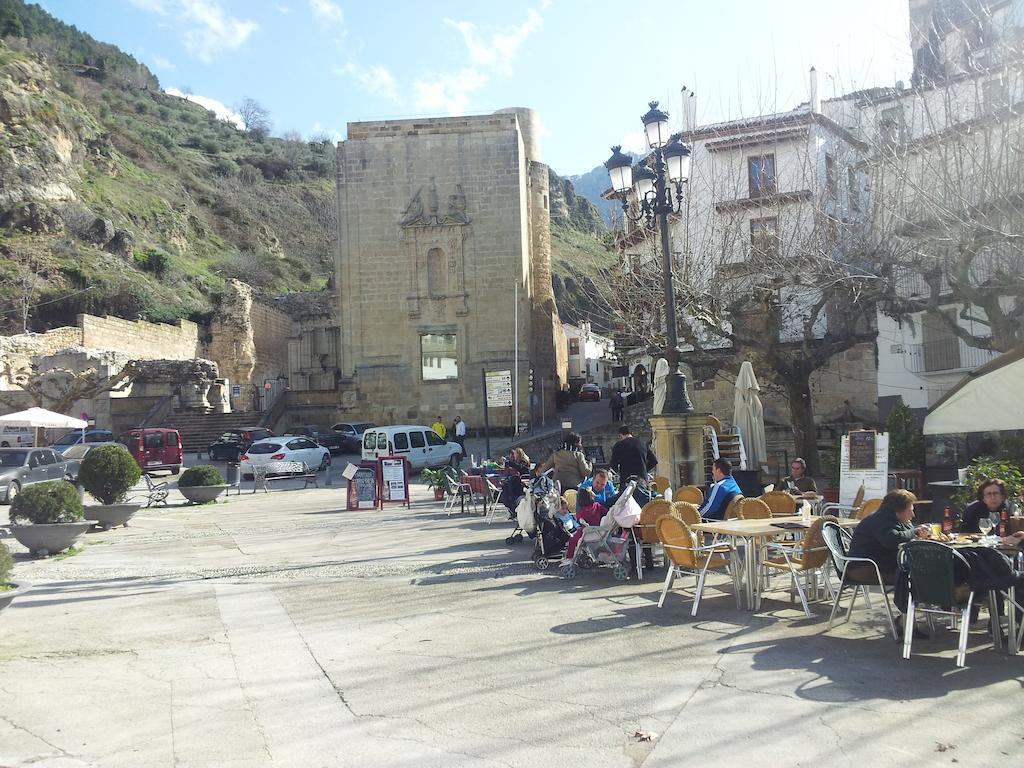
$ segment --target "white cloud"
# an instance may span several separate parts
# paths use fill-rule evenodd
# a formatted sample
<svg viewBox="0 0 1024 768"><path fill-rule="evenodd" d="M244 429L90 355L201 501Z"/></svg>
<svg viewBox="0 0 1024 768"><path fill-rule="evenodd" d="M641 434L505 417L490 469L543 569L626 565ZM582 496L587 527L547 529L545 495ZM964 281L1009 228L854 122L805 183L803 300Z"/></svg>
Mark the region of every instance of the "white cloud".
<svg viewBox="0 0 1024 768"><path fill-rule="evenodd" d="M238 19L225 13L216 0L179 0L181 19L189 26L184 32L184 42L189 51L205 63L210 63L224 51L239 48L259 27L254 21Z"/></svg>
<svg viewBox="0 0 1024 768"><path fill-rule="evenodd" d="M542 26L543 18L536 9L528 9L527 18L522 24L509 26L501 29L492 29L482 30L471 22L453 20L445 17L444 23L460 32L469 51L471 63L475 66L493 70L505 75L512 75L512 63L521 47L530 35Z"/></svg>
<svg viewBox="0 0 1024 768"><path fill-rule="evenodd" d="M287 15L291 13L293 9L289 6L281 4L275 4L275 8L280 14Z"/></svg>
<svg viewBox="0 0 1024 768"><path fill-rule="evenodd" d="M167 8L165 0L128 0L132 5L142 10L158 13L162 15L167 15L169 12Z"/></svg>
<svg viewBox="0 0 1024 768"><path fill-rule="evenodd" d="M244 124L241 117L238 113L221 102L215 99L194 94L187 94L176 88L166 88L165 92L169 95L178 97L199 105L207 109L215 114L220 119L233 124L240 129L244 129Z"/></svg>
<svg viewBox="0 0 1024 768"><path fill-rule="evenodd" d="M395 78L386 66L378 64L372 65L367 67L357 63L351 62L343 67L334 69L334 74L351 77L358 83L363 90L372 95L386 98L396 103L401 102Z"/></svg>
<svg viewBox="0 0 1024 768"><path fill-rule="evenodd" d="M174 64L169 60L163 57L154 55L152 58L154 64L157 68L168 71L174 71L176 68Z"/></svg>
<svg viewBox="0 0 1024 768"><path fill-rule="evenodd" d="M489 79L487 75L469 67L456 72L441 74L429 80L418 80L414 85L416 96L416 109L428 112L443 111L452 114L464 113L468 110L472 93L480 89Z"/></svg>
<svg viewBox="0 0 1024 768"><path fill-rule="evenodd" d="M344 20L344 15L342 9L335 3L330 0L309 0L310 9L317 18L328 23L341 24Z"/></svg>

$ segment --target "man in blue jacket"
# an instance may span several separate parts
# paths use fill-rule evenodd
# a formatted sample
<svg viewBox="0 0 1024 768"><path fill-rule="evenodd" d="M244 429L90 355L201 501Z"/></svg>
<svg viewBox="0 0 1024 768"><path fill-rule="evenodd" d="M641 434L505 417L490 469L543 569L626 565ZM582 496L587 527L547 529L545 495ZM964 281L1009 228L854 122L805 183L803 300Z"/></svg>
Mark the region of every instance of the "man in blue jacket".
<svg viewBox="0 0 1024 768"><path fill-rule="evenodd" d="M719 458L714 461L712 468L712 475L715 481L709 489L704 501L699 510L700 516L705 519L712 520L722 520L729 505L735 497L741 495L741 490L731 474L732 468L731 462L724 458Z"/></svg>

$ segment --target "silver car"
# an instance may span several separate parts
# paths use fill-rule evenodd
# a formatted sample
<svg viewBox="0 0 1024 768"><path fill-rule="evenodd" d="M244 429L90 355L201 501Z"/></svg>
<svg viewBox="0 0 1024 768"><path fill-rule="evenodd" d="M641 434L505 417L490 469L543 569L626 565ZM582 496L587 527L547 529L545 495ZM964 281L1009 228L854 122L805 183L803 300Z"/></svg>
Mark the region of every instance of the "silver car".
<svg viewBox="0 0 1024 768"><path fill-rule="evenodd" d="M51 448L0 448L0 498L9 504L26 485L51 480L61 480L65 478L67 464L62 456Z"/></svg>

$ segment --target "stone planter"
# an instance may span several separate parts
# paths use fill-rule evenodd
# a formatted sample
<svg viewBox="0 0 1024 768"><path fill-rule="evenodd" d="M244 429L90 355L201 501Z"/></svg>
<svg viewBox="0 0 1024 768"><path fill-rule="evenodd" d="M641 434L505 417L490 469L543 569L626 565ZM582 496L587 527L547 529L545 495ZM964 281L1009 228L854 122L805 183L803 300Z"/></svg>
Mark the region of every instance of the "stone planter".
<svg viewBox="0 0 1024 768"><path fill-rule="evenodd" d="M43 557L61 552L73 546L84 533L94 524L89 520L81 522L70 523L18 525L10 526L11 534L36 557Z"/></svg>
<svg viewBox="0 0 1024 768"><path fill-rule="evenodd" d="M31 585L24 583L15 583L13 582L7 585L14 588L4 591L0 591L0 611L9 606L15 598L22 596L30 589Z"/></svg>
<svg viewBox="0 0 1024 768"><path fill-rule="evenodd" d="M104 530L108 530L114 527L121 526L127 527L128 522L140 508L141 504L115 504L111 505L103 505L89 506L85 508L86 517L91 521L96 521L97 526Z"/></svg>
<svg viewBox="0 0 1024 768"><path fill-rule="evenodd" d="M206 503L212 501L222 494L230 486L223 484L224 485L180 487L178 489L182 494L190 503L199 504Z"/></svg>

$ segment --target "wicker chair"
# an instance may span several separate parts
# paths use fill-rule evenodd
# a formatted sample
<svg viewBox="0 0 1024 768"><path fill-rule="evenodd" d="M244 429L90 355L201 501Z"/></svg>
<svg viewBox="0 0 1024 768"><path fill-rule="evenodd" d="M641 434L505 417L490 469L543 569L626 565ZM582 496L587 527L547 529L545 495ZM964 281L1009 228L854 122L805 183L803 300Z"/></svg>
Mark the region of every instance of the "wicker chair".
<svg viewBox="0 0 1024 768"><path fill-rule="evenodd" d="M577 495L578 493L576 489L568 489L563 492L562 496L565 500L568 506L570 513L575 514L577 507Z"/></svg>
<svg viewBox="0 0 1024 768"><path fill-rule="evenodd" d="M699 506L703 503L704 495L700 488L696 486L689 485L680 487L673 492L673 501L679 501L686 502Z"/></svg>
<svg viewBox="0 0 1024 768"><path fill-rule="evenodd" d="M759 519L770 519L772 516L772 511L766 503L758 498L745 498L738 504L739 518L744 520Z"/></svg>
<svg viewBox="0 0 1024 768"><path fill-rule="evenodd" d="M708 570L731 570L733 579L735 597L739 609L739 592L736 575L738 569L730 568L733 549L730 544L698 545L698 539L687 524L670 515L659 517L656 524L657 535L662 544L668 564L667 574L658 604L661 609L676 576L688 572L697 576L697 582L691 615L696 616Z"/></svg>
<svg viewBox="0 0 1024 768"><path fill-rule="evenodd" d="M670 514L688 525L692 525L699 524L701 520L697 505L687 502L673 501Z"/></svg>
<svg viewBox="0 0 1024 768"><path fill-rule="evenodd" d="M882 503L882 499L867 499L856 509L854 511L851 516L855 519L861 520L878 510Z"/></svg>
<svg viewBox="0 0 1024 768"><path fill-rule="evenodd" d="M761 495L759 498L770 508L772 515L777 516L796 515L796 500L794 496L789 493L782 491L771 491Z"/></svg>
<svg viewBox="0 0 1024 768"><path fill-rule="evenodd" d="M634 531L639 534L639 539L641 546L652 550L652 558L654 547L660 547L661 543L657 535L656 522L660 517L670 514L672 510L672 504L664 499L654 499L642 507L639 523L634 526Z"/></svg>
<svg viewBox="0 0 1024 768"><path fill-rule="evenodd" d="M743 501L745 497L741 495L737 495L730 503L726 510L724 517L725 520L734 519L741 519L739 510L741 502Z"/></svg>
<svg viewBox="0 0 1024 768"><path fill-rule="evenodd" d="M829 550L822 534L822 529L825 522L837 523L838 519L832 516L816 518L803 538L796 542L770 542L766 544L763 565L766 576L774 572L788 571L791 575L792 583L800 597L805 615L811 617L808 605L807 592L816 593L816 577L820 572L831 596L832 588L825 571L829 561ZM804 575L805 585L800 584L800 574ZM791 602L793 599L793 590L791 589Z"/></svg>
<svg viewBox="0 0 1024 768"><path fill-rule="evenodd" d="M656 476L651 483L652 487L660 494L664 495L671 486L668 478L663 476Z"/></svg>

